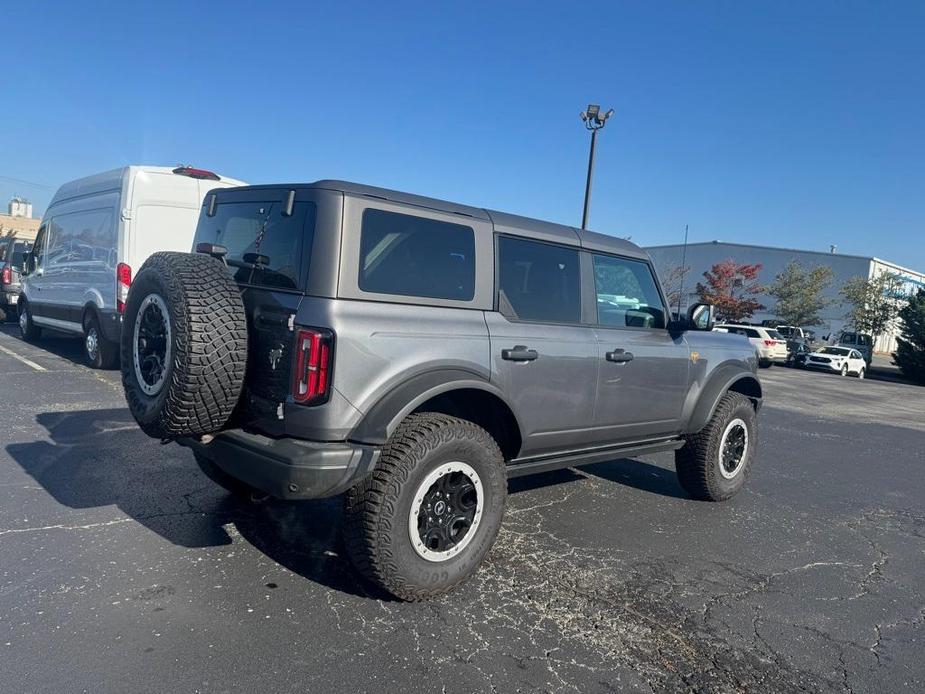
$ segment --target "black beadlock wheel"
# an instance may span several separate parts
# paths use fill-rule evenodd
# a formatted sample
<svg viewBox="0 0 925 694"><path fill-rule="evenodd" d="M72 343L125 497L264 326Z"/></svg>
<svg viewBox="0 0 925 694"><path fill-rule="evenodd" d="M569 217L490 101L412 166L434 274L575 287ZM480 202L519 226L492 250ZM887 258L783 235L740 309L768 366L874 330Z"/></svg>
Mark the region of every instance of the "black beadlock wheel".
<svg viewBox="0 0 925 694"><path fill-rule="evenodd" d="M447 593L475 573L496 538L501 525L507 489L503 458L497 444L487 431L468 421L437 413L415 413L406 418L389 439L372 473L348 491L345 503L345 543L352 562L363 575L398 598L412 602Z"/></svg>
<svg viewBox="0 0 925 694"><path fill-rule="evenodd" d="M754 406L746 396L733 392L727 392L720 401L711 419L701 431L687 437L685 445L675 452L675 464L680 484L690 496L696 499L710 501L722 501L734 495L743 485L752 465L757 443L756 415Z"/></svg>
<svg viewBox="0 0 925 694"><path fill-rule="evenodd" d="M229 418L240 396L247 362L247 330L245 310L238 287L221 262L207 255L159 251L145 262L131 286L124 313L121 346L122 382L130 410L143 431L152 437L167 440L183 436L198 436L220 430Z"/></svg>

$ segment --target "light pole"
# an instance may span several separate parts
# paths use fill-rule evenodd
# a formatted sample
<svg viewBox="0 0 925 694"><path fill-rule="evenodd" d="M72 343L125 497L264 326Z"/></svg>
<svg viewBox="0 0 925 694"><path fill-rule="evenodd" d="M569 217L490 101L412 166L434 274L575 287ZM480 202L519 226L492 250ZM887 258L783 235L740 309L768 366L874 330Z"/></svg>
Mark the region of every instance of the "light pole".
<svg viewBox="0 0 925 694"><path fill-rule="evenodd" d="M591 104L580 116L587 130L591 131L591 141L582 220L581 228L586 230L589 213L590 200L593 172L596 143L596 139L598 131L603 128L607 121L612 115L614 111L611 109L604 113L601 113L599 105Z"/></svg>

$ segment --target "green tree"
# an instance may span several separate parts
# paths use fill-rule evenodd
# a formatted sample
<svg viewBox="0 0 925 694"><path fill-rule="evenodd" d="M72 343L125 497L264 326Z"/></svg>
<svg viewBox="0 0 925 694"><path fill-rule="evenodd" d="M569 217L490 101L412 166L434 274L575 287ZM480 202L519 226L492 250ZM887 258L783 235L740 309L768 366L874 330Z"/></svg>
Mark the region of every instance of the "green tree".
<svg viewBox="0 0 925 694"><path fill-rule="evenodd" d="M776 275L775 280L768 289L768 294L776 299L775 313L785 324L797 326L821 324L822 320L819 313L824 309L836 302L832 299L824 297L823 293L832 283L835 274L830 266L819 265L807 270L798 261L792 260L784 270Z"/></svg>
<svg viewBox="0 0 925 694"><path fill-rule="evenodd" d="M882 273L873 278L853 277L847 281L839 292L850 309L845 317L852 328L857 332L870 334L875 338L891 330L895 324L904 300L902 279L894 273Z"/></svg>
<svg viewBox="0 0 925 694"><path fill-rule="evenodd" d="M893 355L895 362L907 377L919 383L925 384L925 289L920 289L898 313L901 323L901 335L898 339L897 349Z"/></svg>
<svg viewBox="0 0 925 694"><path fill-rule="evenodd" d="M730 259L714 265L711 270L703 273L706 283L697 283L696 290L702 302L714 304L718 320L723 321L739 321L749 317L756 311L766 308L755 297L766 292L765 287L759 283L758 276L763 264L740 264Z"/></svg>

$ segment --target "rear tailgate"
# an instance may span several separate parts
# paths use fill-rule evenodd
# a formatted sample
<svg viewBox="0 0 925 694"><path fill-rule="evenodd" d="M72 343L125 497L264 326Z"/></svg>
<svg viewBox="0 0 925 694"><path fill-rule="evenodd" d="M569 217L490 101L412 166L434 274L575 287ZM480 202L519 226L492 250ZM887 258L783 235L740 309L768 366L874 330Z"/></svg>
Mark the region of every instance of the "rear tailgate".
<svg viewBox="0 0 925 694"><path fill-rule="evenodd" d="M292 358L295 335L292 329L292 322L302 300L305 272L311 251L314 227L315 205L310 202L289 202L287 189L241 188L214 191L206 196L193 244L217 244L226 248L229 268L242 290L249 330L248 364L242 398L232 420L233 425L249 427L271 435L283 434L282 405L291 399Z"/></svg>

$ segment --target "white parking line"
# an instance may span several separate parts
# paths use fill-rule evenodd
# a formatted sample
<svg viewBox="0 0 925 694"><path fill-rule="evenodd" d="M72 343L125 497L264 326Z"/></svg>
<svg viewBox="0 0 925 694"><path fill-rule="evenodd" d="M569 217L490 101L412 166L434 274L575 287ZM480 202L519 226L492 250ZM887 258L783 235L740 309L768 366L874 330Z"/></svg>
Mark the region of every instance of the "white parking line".
<svg viewBox="0 0 925 694"><path fill-rule="evenodd" d="M34 370L43 372L48 370L46 368L24 357L5 347L0 344L0 351L8 355L34 369Z"/></svg>

